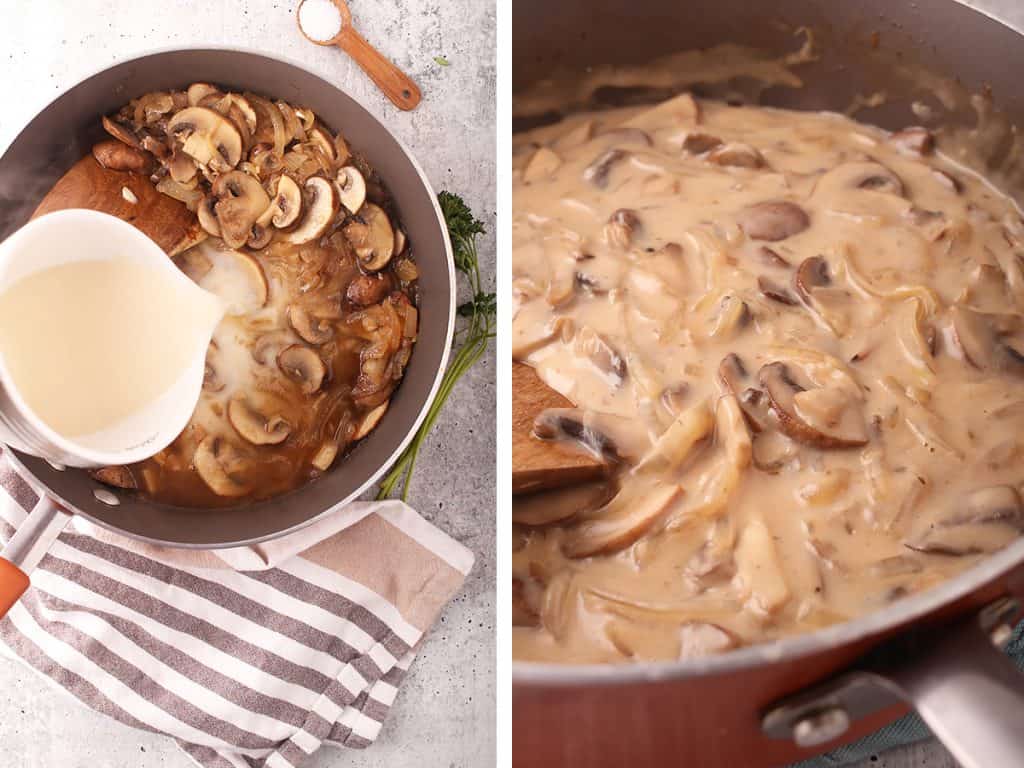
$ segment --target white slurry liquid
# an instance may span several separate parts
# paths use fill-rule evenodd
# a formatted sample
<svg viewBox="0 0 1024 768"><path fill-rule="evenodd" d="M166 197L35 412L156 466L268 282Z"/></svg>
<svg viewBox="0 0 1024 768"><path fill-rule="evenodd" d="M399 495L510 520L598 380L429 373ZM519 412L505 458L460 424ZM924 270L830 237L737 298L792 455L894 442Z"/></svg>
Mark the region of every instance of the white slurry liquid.
<svg viewBox="0 0 1024 768"><path fill-rule="evenodd" d="M12 382L31 410L52 429L68 439L92 434L118 424L165 394L194 360L200 347L224 312L218 297L195 289L166 270L125 259L70 261L26 276L0 294L0 353Z"/></svg>

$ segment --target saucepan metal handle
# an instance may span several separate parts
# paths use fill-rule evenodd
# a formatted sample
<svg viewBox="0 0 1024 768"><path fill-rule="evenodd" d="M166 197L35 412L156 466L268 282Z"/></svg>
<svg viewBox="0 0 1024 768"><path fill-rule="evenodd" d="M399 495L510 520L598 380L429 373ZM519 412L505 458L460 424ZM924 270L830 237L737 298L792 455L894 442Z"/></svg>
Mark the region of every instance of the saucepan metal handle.
<svg viewBox="0 0 1024 768"><path fill-rule="evenodd" d="M963 768L989 768L1024 765L1024 676L1002 650L1012 633L1012 620L1019 611L1015 601L1005 597L968 619L946 626L916 629L877 648L846 673L778 704L765 715L762 726L769 736L792 739L804 747L820 746L842 735L854 720L902 701L910 703Z"/></svg>
<svg viewBox="0 0 1024 768"><path fill-rule="evenodd" d="M28 574L34 569L71 518L69 514L56 505L49 497L43 495L39 501L0 553L0 617L4 616L28 588L30 582Z"/></svg>

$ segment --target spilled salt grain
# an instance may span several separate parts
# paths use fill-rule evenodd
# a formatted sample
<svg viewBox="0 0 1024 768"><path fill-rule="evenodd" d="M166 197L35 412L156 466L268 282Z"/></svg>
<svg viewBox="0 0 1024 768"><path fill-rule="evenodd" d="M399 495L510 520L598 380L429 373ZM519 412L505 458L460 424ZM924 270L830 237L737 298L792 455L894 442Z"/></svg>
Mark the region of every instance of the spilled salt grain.
<svg viewBox="0 0 1024 768"><path fill-rule="evenodd" d="M341 31L342 23L341 13L331 0L304 0L299 9L299 23L302 30L310 39L318 41L326 41L332 39Z"/></svg>

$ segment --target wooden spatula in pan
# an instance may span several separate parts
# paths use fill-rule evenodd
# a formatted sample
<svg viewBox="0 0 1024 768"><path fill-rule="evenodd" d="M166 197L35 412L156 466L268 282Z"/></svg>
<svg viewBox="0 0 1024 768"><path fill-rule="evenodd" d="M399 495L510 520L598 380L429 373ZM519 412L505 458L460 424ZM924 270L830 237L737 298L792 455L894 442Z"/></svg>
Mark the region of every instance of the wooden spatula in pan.
<svg viewBox="0 0 1024 768"><path fill-rule="evenodd" d="M572 408L573 404L541 381L530 366L513 361L512 387L512 494L527 493L578 484L600 479L606 476L608 469L607 465L593 457L577 452L551 441L542 441L533 436L533 422L541 412L550 408Z"/></svg>
<svg viewBox="0 0 1024 768"><path fill-rule="evenodd" d="M109 214L131 223L157 243L164 251L173 256L205 238L195 217L184 204L157 191L147 175L107 169L100 165L92 155L87 155L72 167L54 186L39 204L32 218L54 211L72 208L86 208Z"/></svg>

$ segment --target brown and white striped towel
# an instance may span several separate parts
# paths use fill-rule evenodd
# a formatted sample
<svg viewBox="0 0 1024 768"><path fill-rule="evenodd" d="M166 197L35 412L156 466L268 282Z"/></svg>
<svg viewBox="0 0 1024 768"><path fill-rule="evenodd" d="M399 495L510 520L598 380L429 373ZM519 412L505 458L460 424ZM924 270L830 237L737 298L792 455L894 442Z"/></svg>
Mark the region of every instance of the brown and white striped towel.
<svg viewBox="0 0 1024 768"><path fill-rule="evenodd" d="M286 768L299 765L323 744L361 748L374 742L422 637L473 566L473 554L399 502L356 503L299 533L258 546L218 551L168 550L136 542L75 518L31 575L32 587L0 624L0 638L11 653L92 708L129 725L168 735L202 768ZM0 455L0 539L6 542L36 501L36 495Z"/></svg>

